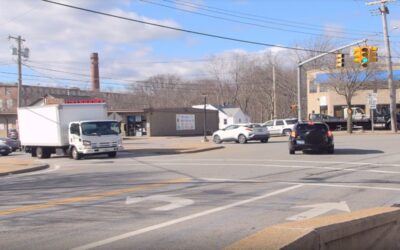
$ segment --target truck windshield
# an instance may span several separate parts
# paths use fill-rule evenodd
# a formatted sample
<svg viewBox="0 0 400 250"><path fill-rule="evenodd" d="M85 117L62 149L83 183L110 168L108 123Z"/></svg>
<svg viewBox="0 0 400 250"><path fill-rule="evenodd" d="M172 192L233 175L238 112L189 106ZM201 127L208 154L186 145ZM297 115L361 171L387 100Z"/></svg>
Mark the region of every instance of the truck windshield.
<svg viewBox="0 0 400 250"><path fill-rule="evenodd" d="M83 135L118 135L120 132L119 123L114 121L100 121L98 122L86 122L81 124L82 132Z"/></svg>

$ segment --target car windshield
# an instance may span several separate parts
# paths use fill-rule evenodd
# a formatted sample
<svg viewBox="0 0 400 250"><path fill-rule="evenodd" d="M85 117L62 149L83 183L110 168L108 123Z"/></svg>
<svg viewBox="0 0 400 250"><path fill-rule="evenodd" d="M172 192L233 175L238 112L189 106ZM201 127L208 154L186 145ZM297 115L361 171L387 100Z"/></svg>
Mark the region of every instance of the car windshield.
<svg viewBox="0 0 400 250"><path fill-rule="evenodd" d="M309 123L311 124L298 124L297 126L297 130L299 133L303 133L307 131L318 131L327 132L328 130L327 126L323 124L313 124Z"/></svg>
<svg viewBox="0 0 400 250"><path fill-rule="evenodd" d="M99 122L85 122L81 124L82 130L82 134L85 135L116 135L120 133L119 123L114 121L103 121Z"/></svg>

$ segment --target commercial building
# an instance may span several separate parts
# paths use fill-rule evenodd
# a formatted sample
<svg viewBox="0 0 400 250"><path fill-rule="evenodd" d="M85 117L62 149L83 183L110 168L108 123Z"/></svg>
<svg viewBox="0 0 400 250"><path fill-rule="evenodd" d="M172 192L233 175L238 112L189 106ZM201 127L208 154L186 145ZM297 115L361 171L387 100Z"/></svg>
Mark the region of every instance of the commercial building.
<svg viewBox="0 0 400 250"><path fill-rule="evenodd" d="M204 135L204 123L206 124L206 130L208 134L218 129L218 111L207 110L206 115L206 123L204 120L204 111L199 109L187 108L151 109L145 109L135 102L136 100L130 94L112 93L74 89L70 89L22 85L22 105L26 106L37 105L45 105L63 103L86 102L103 100L107 103L109 118L121 122L122 133L126 136L153 136ZM18 129L17 124L17 84L0 84L0 137L7 136L9 129Z"/></svg>
<svg viewBox="0 0 400 250"><path fill-rule="evenodd" d="M338 73L338 71L328 71L315 70L307 72L307 114L315 113L319 113L342 118L344 117L344 108L347 107L345 97L339 94L329 86L329 81L332 81L331 76L334 73ZM389 107L390 100L388 87L386 69L377 69L376 76L373 81L366 82L364 88L360 90L357 90L352 99L352 104L353 106L362 108L367 114L370 114L370 110L368 98L374 92L377 96L377 104L376 106L378 110ZM394 65L393 70L394 85L397 86L396 92L397 102L397 112L400 112L400 65Z"/></svg>

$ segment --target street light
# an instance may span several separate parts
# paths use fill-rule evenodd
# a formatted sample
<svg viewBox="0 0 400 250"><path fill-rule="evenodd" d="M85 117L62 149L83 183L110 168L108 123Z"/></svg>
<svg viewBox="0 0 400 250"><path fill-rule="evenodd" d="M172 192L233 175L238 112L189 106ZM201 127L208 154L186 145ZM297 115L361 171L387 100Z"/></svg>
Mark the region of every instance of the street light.
<svg viewBox="0 0 400 250"><path fill-rule="evenodd" d="M208 142L209 140L207 138L207 132L206 128L207 124L206 118L207 116L206 112L207 108L206 110L207 100L207 95L205 94L203 94L204 98L204 120L203 129L204 137L202 141L203 142Z"/></svg>

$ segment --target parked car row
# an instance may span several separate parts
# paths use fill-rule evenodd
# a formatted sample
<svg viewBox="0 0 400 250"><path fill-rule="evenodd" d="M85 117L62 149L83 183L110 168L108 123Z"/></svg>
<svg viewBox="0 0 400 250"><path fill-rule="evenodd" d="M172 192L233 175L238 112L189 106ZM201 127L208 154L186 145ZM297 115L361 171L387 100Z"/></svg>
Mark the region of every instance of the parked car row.
<svg viewBox="0 0 400 250"><path fill-rule="evenodd" d="M333 135L327 124L323 122L305 121L299 121L296 119L276 119L263 124L250 123L246 124L236 124L230 125L213 133L212 138L214 143L221 144L219 143L231 141L243 144L249 141L255 141L257 140L263 143L267 142L272 134L279 135L289 135L289 154L295 154L296 151L322 151L330 154L334 154L334 140Z"/></svg>
<svg viewBox="0 0 400 250"><path fill-rule="evenodd" d="M9 146L12 148L12 151L15 151L20 149L21 145L20 146L20 141L18 140L12 139L10 138L0 137L0 142Z"/></svg>
<svg viewBox="0 0 400 250"><path fill-rule="evenodd" d="M10 129L8 134L7 136L9 137L0 137L0 155L4 156L8 155L13 152L20 149L21 147L20 141L18 139L18 132L14 129Z"/></svg>

